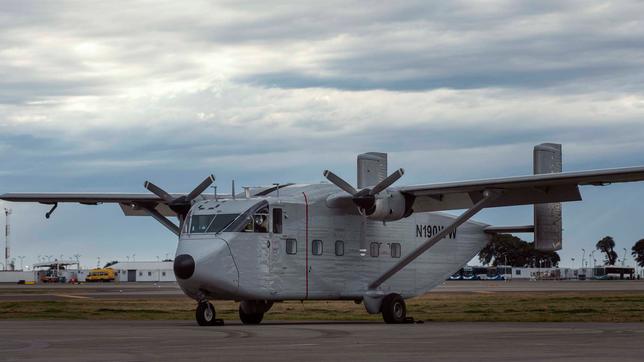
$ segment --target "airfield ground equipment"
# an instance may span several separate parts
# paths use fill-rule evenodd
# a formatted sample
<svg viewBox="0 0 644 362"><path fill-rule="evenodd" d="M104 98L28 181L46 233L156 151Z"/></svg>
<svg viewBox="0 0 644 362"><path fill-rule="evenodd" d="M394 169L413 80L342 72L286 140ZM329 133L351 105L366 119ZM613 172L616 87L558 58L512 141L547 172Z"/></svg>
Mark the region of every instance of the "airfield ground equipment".
<svg viewBox="0 0 644 362"><path fill-rule="evenodd" d="M85 282L113 282L116 278L116 274L114 270L110 268L97 268L89 271L89 272L85 279Z"/></svg>

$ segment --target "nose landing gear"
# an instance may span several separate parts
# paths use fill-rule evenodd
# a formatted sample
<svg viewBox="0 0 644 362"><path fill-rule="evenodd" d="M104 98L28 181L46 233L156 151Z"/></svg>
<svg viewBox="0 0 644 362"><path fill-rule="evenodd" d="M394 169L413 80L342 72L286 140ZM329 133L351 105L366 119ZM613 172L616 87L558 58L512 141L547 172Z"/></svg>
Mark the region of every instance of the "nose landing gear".
<svg viewBox="0 0 644 362"><path fill-rule="evenodd" d="M196 318L198 325L202 326L206 326L223 325L223 320L219 319L216 319L216 312L213 304L207 301L199 302L199 303L196 309Z"/></svg>

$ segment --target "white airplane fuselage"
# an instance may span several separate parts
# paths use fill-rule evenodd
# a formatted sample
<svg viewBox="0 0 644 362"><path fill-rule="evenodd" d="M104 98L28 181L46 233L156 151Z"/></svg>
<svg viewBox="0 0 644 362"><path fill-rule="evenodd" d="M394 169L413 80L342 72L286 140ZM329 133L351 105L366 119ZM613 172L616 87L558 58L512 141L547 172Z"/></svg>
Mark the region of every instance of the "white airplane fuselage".
<svg viewBox="0 0 644 362"><path fill-rule="evenodd" d="M180 236L176 256L189 255L194 261L194 272L187 278L177 275L177 281L185 293L194 299L255 300L274 301L278 300L335 299L360 300L366 293L371 282L430 237L452 222L455 216L439 212L415 213L408 217L397 221L387 222L369 220L366 227L367 255L361 256L359 252L362 216L348 215L345 210L327 206L327 198L338 191L335 186L327 184L289 186L281 190L278 198L274 193L266 197L231 200L207 200L194 203ZM490 240L484 229L486 224L470 221L464 224L383 284L378 289L386 294L397 293L406 298L422 294L441 283L475 256ZM218 212L223 215L231 213L241 214L252 205L259 203L268 204L269 226L265 232L242 231L198 232L190 220L201 216L205 218ZM274 224L274 209L282 209L281 233Z"/></svg>

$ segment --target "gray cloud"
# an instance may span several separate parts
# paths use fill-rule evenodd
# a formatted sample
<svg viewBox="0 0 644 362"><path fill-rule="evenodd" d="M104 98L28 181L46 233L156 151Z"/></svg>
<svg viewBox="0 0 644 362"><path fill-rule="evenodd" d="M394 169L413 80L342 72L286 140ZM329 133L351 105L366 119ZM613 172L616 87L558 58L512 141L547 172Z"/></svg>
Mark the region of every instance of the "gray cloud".
<svg viewBox="0 0 644 362"><path fill-rule="evenodd" d="M2 1L0 13L0 191L143 191L142 181L150 178L172 190L187 190L207 173L215 172L222 188L234 177L242 184L264 184L277 181L320 182L322 169L330 168L350 179L355 175L355 155L361 151L389 151L392 167L406 167L405 183L414 183L529 173L531 145L544 141L564 142L567 169L644 164L644 97L642 93L644 48L640 18L644 8L640 2L484 2L365 2L329 1L323 3L255 2L131 2L126 6L110 2L68 2ZM72 211L53 232L42 224L39 206L20 206L18 211L24 238L46 250L49 244L63 243L72 224L78 239L93 237L96 227L126 248L140 243L156 225L121 219L117 210L97 211L104 219L98 224L85 211ZM133 230L132 236L112 235L106 223ZM512 223L514 214L500 214L488 222ZM636 205L628 205L631 214L637 214ZM573 216L570 225L584 224ZM151 247L144 242L138 255Z"/></svg>

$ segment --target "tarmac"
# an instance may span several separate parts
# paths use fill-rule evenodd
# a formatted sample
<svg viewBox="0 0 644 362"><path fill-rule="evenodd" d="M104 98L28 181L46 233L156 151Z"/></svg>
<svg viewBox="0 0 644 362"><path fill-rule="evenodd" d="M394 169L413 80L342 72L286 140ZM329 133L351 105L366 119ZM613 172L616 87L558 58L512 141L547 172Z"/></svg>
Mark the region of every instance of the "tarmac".
<svg viewBox="0 0 644 362"><path fill-rule="evenodd" d="M466 361L541 361L545 360L590 361L641 361L644 353L644 324L574 323L433 323L398 325L387 325L380 322L370 323L268 322L253 327L227 322L225 326L199 327L191 321L0 321L0 359L10 361L77 361L206 360L301 361L305 360L326 361L416 361L439 360Z"/></svg>
<svg viewBox="0 0 644 362"><path fill-rule="evenodd" d="M459 361L532 361L555 360L582 361L641 361L644 354L644 323L534 323L432 322L398 325L388 325L381 322L284 322L266 321L257 326L242 325L237 321L226 321L224 326L200 327L193 321L42 320L0 320L0 361L28 361L32 360L65 361L217 360L292 361L308 360L335 361L421 361L444 359ZM176 283L124 283L119 284L47 285L0 285L0 301L56 300L83 299L163 299L186 298ZM448 281L430 293L495 293L537 291L541 292L644 291L644 281Z"/></svg>

